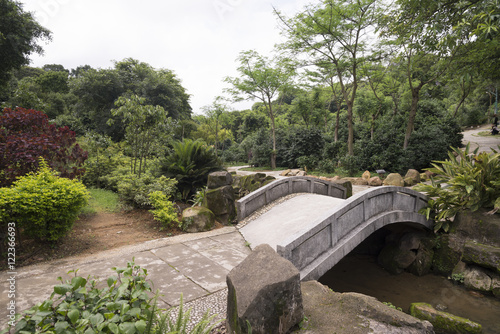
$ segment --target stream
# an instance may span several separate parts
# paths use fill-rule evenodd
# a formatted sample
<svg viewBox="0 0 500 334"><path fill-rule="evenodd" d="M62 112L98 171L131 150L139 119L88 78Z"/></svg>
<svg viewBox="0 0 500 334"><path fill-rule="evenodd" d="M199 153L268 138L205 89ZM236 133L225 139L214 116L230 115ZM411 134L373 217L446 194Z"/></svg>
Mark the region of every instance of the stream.
<svg viewBox="0 0 500 334"><path fill-rule="evenodd" d="M371 255L349 254L333 268L320 278L320 282L337 292L356 292L372 296L383 302L389 302L398 307L402 308L404 312L409 313L410 304L414 302L425 302L446 312L469 319L481 324L485 334L500 334L500 300L490 296L484 296L475 292L468 291L461 285L457 285L446 278L430 274L420 277L405 272L399 275L392 275L377 264L376 257Z"/></svg>

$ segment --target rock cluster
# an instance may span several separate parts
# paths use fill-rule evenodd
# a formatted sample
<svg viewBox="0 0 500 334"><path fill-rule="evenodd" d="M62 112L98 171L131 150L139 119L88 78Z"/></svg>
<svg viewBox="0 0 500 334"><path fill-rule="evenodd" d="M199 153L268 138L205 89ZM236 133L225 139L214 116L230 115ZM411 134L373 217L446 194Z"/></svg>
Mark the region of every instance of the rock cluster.
<svg viewBox="0 0 500 334"><path fill-rule="evenodd" d="M492 215L485 215L486 210L481 209L473 213L468 211L457 213L449 234L441 236L433 261L433 271L442 275L448 276L457 281L463 282L467 288L490 293L500 299L500 218L498 214Z"/></svg>
<svg viewBox="0 0 500 334"><path fill-rule="evenodd" d="M267 176L263 173L256 173L251 175L241 176L235 176L232 186L233 186L234 192L237 199L241 198L267 184L275 180L276 178L272 176Z"/></svg>

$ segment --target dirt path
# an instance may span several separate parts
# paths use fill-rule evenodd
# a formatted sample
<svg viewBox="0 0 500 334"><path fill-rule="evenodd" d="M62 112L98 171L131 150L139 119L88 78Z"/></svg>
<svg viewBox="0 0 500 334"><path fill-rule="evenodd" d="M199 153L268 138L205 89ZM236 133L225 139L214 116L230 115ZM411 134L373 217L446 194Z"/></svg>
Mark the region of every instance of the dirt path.
<svg viewBox="0 0 500 334"><path fill-rule="evenodd" d="M152 214L146 210L135 210L125 213L115 213L103 212L80 218L75 223L71 232L58 243L54 248L47 244L36 243L32 240L22 240L17 261L18 266L23 266L51 260L59 259L70 256L86 255L93 254L122 246L135 244L150 240L158 239L180 234L183 232L175 226L167 229L161 230L161 224L154 220Z"/></svg>

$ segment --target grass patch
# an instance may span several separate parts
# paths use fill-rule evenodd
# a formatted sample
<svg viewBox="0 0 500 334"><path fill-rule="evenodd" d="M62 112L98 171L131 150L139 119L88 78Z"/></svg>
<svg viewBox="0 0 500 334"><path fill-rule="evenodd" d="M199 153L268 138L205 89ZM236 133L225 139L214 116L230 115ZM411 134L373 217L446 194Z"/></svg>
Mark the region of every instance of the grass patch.
<svg viewBox="0 0 500 334"><path fill-rule="evenodd" d="M477 133L477 136L488 137L497 137L500 135L493 135L491 134L491 130L486 130L488 131L482 131Z"/></svg>
<svg viewBox="0 0 500 334"><path fill-rule="evenodd" d="M120 206L119 199L117 194L109 190L101 189L88 189L91 195L88 205L83 209L81 213L85 215L94 214L100 212L114 212L119 211Z"/></svg>
<svg viewBox="0 0 500 334"><path fill-rule="evenodd" d="M267 166L263 166L261 167L253 167L243 168L239 170L244 171L259 172L263 172L278 171L286 170L289 168L283 167L278 167L273 170L271 167Z"/></svg>
<svg viewBox="0 0 500 334"><path fill-rule="evenodd" d="M224 162L223 165L224 167L228 167L245 166L250 164L246 162Z"/></svg>

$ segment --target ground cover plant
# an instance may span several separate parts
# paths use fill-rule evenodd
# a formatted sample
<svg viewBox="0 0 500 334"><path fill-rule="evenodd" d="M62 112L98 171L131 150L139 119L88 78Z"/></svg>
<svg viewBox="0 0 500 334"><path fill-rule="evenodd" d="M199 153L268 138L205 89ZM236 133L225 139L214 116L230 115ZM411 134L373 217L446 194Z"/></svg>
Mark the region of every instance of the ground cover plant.
<svg viewBox="0 0 500 334"><path fill-rule="evenodd" d="M129 334L142 333L161 334L165 333L190 334L209 334L218 322L214 320L215 316L209 316L209 310L204 314L202 319L190 327L190 310L184 312L182 296L176 317L172 316L172 310L167 311L157 307L158 292L151 298L152 289L147 277L147 270L135 264L133 260L125 267L113 267L114 274L106 279L104 288L95 278L77 276L78 270L73 270L67 273L75 276L66 280L59 278L60 284L54 286L54 291L48 299L30 308L18 317L15 325L1 332L4 333L69 333L79 334L98 333Z"/></svg>
<svg viewBox="0 0 500 334"><path fill-rule="evenodd" d="M424 184L419 185L416 189L425 193L430 197L427 208L422 209L428 219L432 218L435 222L434 230L448 232L450 225L450 219L456 215L460 210L469 210L473 212L481 208L490 208L492 214L500 210L500 146L491 152L484 152L478 153L478 149L471 151L468 144L464 150L455 148L449 153L449 160L434 162L432 168L426 169L435 174L430 185Z"/></svg>

